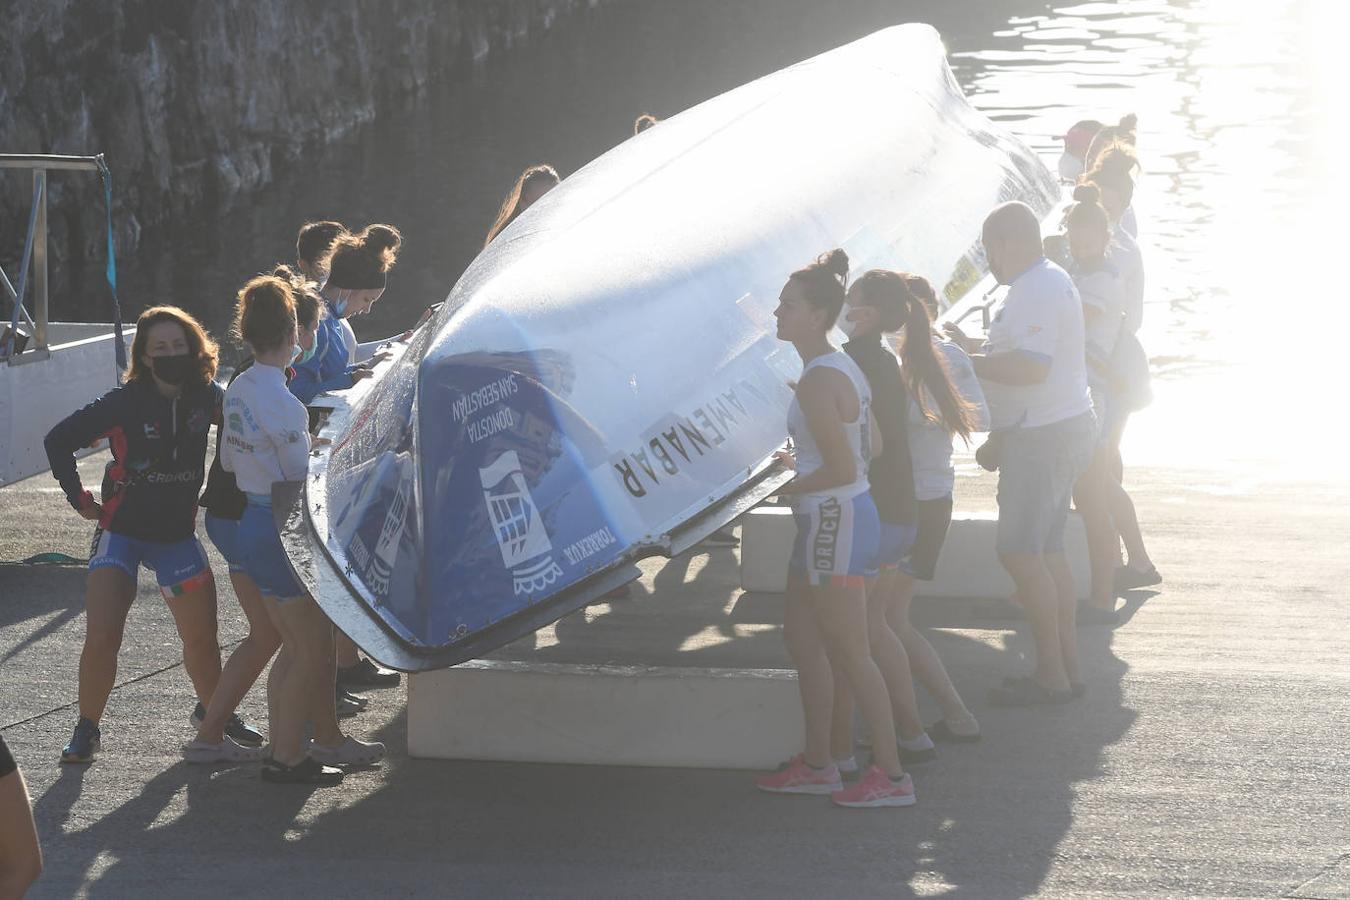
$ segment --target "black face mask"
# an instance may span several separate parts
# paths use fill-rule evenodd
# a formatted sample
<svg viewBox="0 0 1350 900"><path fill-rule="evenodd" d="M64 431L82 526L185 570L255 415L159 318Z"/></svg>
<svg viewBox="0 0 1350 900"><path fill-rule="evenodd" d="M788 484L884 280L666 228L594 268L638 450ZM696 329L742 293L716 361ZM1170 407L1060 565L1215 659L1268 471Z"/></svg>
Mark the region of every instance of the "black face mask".
<svg viewBox="0 0 1350 900"><path fill-rule="evenodd" d="M174 386L178 386L184 383L193 374L197 367L197 361L195 356L191 354L182 354L178 355L151 357L153 374L162 381Z"/></svg>

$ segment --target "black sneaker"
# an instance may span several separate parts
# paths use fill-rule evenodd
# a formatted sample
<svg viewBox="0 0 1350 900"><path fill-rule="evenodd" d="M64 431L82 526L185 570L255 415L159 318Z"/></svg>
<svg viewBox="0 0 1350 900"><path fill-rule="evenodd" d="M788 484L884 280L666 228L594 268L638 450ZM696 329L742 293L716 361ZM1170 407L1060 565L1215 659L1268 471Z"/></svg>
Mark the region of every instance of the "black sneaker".
<svg viewBox="0 0 1350 900"><path fill-rule="evenodd" d="M242 717L236 713L231 715L227 721L224 733L240 745L251 748L261 747L264 742L263 735L255 729L245 723ZM193 727L200 729L206 713L205 707L199 701L190 717L190 722Z"/></svg>
<svg viewBox="0 0 1350 900"><path fill-rule="evenodd" d="M336 692L335 703L337 718L349 718L355 716L365 708L366 702L365 698L350 694L339 687Z"/></svg>
<svg viewBox="0 0 1350 900"><path fill-rule="evenodd" d="M929 748L921 750L911 750L901 746L897 745L898 754L902 763L907 766L931 762L937 759L937 752L935 748Z"/></svg>
<svg viewBox="0 0 1350 900"><path fill-rule="evenodd" d="M309 757L305 757L302 761L292 766L288 766L269 758L263 765L260 773L262 780L274 783L295 783L325 786L337 785L343 780L344 774L341 769L323 765Z"/></svg>
<svg viewBox="0 0 1350 900"><path fill-rule="evenodd" d="M101 751L101 733L99 727L85 717L79 717L71 740L64 748L60 759L60 763L73 764L84 764L92 762L96 753Z"/></svg>
<svg viewBox="0 0 1350 900"><path fill-rule="evenodd" d="M338 667L337 672L337 683L344 688L381 687L394 687L401 683L401 674L379 666L367 658L363 658L356 664L349 667Z"/></svg>
<svg viewBox="0 0 1350 900"><path fill-rule="evenodd" d="M1118 593L1159 584L1163 581L1155 566L1151 566L1147 571L1141 570L1129 565L1118 566L1114 574L1114 587Z"/></svg>

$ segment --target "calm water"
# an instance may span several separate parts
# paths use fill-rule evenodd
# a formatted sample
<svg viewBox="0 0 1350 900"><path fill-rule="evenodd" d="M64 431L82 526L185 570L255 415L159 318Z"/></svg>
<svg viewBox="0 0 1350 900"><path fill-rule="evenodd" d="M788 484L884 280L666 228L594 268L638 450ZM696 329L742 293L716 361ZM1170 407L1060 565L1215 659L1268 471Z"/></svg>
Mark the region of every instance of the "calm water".
<svg viewBox="0 0 1350 900"><path fill-rule="evenodd" d="M1113 120L1126 111L1139 113L1144 172L1136 199L1150 280L1143 339L1154 361L1156 402L1130 427L1126 453L1137 462L1201 467L1212 473L1216 490L1249 489L1268 477L1342 477L1312 455L1310 437L1339 429L1340 417L1326 416L1330 387L1347 379L1333 368L1337 276L1330 224L1343 192L1331 178L1330 147L1343 147L1334 99L1316 89L1334 82L1332 67L1347 15L1330 2L1212 0L1108 2L1063 7L1027 2L879 2L875 0L620 0L455 80L408 109L393 113L346 143L322 148L241 210L177 225L174 238L147 245L123 267L132 307L170 299L198 312L222 335L234 292L247 276L290 254L296 226L308 218L393 222L405 231L407 245L385 298L356 328L365 339L402 330L427 303L441 299L476 252L502 194L523 166L547 160L566 174L624 138L639 111L666 116L762 74L896 22L926 20L943 32L957 76L975 104L1046 154L1052 167L1060 145L1053 137L1081 117ZM802 127L839 127L823 109L819 121Z"/></svg>

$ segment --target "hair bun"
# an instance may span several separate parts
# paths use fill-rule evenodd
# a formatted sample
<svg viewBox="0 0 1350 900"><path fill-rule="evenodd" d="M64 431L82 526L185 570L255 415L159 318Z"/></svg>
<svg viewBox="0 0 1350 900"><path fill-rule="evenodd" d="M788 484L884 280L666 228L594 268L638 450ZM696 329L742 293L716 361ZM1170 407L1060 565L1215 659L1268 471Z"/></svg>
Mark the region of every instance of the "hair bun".
<svg viewBox="0 0 1350 900"><path fill-rule="evenodd" d="M844 249L836 248L820 256L817 260L817 264L833 275L842 280L846 279L849 271L849 259Z"/></svg>
<svg viewBox="0 0 1350 900"><path fill-rule="evenodd" d="M362 248L377 259L379 272L387 272L396 260L397 252L401 245L401 233L394 226L382 224L371 224L359 236Z"/></svg>
<svg viewBox="0 0 1350 900"><path fill-rule="evenodd" d="M270 274L274 277L279 278L289 283L295 283L303 278L289 265L283 263L277 265Z"/></svg>
<svg viewBox="0 0 1350 900"><path fill-rule="evenodd" d="M1122 116L1118 123L1118 129L1132 133L1137 129L1137 115L1132 113Z"/></svg>
<svg viewBox="0 0 1350 900"><path fill-rule="evenodd" d="M1101 198L1100 188L1095 184L1091 183L1082 183L1075 187L1073 193L1073 200L1078 202L1093 203L1099 203Z"/></svg>

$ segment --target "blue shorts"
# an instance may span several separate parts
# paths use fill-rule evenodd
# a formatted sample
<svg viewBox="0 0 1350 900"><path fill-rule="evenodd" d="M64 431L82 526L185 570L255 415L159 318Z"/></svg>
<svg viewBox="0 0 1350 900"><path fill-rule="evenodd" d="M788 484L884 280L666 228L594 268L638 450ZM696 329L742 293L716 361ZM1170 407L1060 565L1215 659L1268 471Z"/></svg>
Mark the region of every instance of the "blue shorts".
<svg viewBox="0 0 1350 900"><path fill-rule="evenodd" d="M995 547L1000 554L1037 554L1060 553L1064 549L1063 536L1074 483L1091 461L1096 439L1096 424L1091 411L1070 419L1039 427L1014 429L1006 433L1000 459L997 499L999 514Z"/></svg>
<svg viewBox="0 0 1350 900"><path fill-rule="evenodd" d="M211 572L205 552L195 535L177 542L159 542L133 538L100 528L95 530L89 561L89 571L109 567L120 569L135 581L139 567L143 565L155 573L159 585L166 599L178 596L205 585L211 581Z"/></svg>
<svg viewBox="0 0 1350 900"><path fill-rule="evenodd" d="M882 572L899 570L903 566L915 543L918 529L917 523L897 524L882 521L880 525L878 567Z"/></svg>
<svg viewBox="0 0 1350 900"><path fill-rule="evenodd" d="M255 583L263 595L282 600L306 595L307 591L295 578L275 524L271 505L256 501L252 495L237 528L236 545L242 569Z"/></svg>
<svg viewBox="0 0 1350 900"><path fill-rule="evenodd" d="M880 524L875 506L869 493L865 492L850 499L800 497L794 498L793 511L797 532L789 567L789 573L806 576L813 586L864 586L865 580L876 576L880 534Z"/></svg>
<svg viewBox="0 0 1350 900"><path fill-rule="evenodd" d="M208 511L204 515L205 529L210 540L228 564L228 570L232 573L244 572L238 549L238 535L239 521L220 517Z"/></svg>

